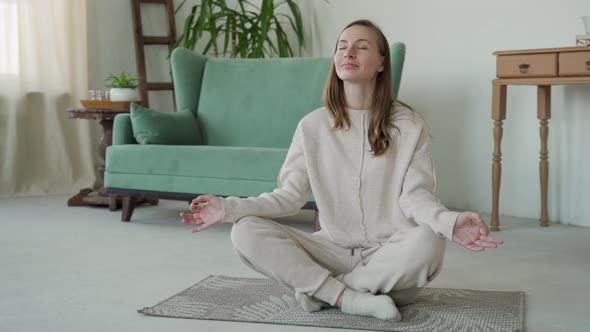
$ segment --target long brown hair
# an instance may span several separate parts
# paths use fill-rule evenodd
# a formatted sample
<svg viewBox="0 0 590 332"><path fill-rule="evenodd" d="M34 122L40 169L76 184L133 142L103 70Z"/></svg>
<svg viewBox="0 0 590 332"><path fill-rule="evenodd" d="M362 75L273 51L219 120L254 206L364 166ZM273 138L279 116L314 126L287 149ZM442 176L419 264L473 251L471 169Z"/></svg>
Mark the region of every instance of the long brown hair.
<svg viewBox="0 0 590 332"><path fill-rule="evenodd" d="M347 25L342 31L352 26L358 25L370 28L374 31L377 37L377 44L380 55L384 57L383 64L383 71L377 73L375 88L371 105L369 111L369 119L368 138L374 155L378 156L384 153L388 149L391 144L391 138L388 131L393 125L390 119L392 106L394 101L392 89L392 70L389 46L386 38L382 32L375 24L368 20L357 20ZM346 127L350 128L350 120L346 108L345 94L342 80L337 75L334 60L332 62L323 96L324 105L329 111L334 121L334 130ZM334 53L337 49L337 43L334 51Z"/></svg>

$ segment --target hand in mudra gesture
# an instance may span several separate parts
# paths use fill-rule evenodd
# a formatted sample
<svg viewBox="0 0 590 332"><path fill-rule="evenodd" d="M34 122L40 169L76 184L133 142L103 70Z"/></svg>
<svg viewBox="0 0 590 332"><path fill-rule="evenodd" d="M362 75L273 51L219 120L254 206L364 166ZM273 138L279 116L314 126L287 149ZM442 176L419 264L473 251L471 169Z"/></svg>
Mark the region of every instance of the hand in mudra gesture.
<svg viewBox="0 0 590 332"><path fill-rule="evenodd" d="M454 226L453 233L453 241L472 251L482 251L489 248L496 248L505 241L489 236L489 230L482 217L478 213L467 211L460 214Z"/></svg>
<svg viewBox="0 0 590 332"><path fill-rule="evenodd" d="M191 213L180 212L180 215L184 224L197 225L192 231L193 233L201 231L210 227L221 223L224 217L224 213L220 198L214 195L202 195L191 201L190 207Z"/></svg>

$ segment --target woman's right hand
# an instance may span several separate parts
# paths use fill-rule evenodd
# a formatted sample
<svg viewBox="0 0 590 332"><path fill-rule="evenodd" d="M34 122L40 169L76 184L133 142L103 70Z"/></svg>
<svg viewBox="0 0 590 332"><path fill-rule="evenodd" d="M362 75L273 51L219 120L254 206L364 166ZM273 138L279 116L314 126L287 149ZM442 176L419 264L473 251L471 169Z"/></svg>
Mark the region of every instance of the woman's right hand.
<svg viewBox="0 0 590 332"><path fill-rule="evenodd" d="M466 211L458 216L453 229L453 241L472 251L482 251L491 248L496 248L505 242L489 235L489 230L482 216L476 212Z"/></svg>
<svg viewBox="0 0 590 332"><path fill-rule="evenodd" d="M202 195L191 201L190 207L191 213L180 212L180 215L184 224L197 225L192 231L193 233L201 231L210 227L221 223L224 217L224 210L219 197L214 195Z"/></svg>

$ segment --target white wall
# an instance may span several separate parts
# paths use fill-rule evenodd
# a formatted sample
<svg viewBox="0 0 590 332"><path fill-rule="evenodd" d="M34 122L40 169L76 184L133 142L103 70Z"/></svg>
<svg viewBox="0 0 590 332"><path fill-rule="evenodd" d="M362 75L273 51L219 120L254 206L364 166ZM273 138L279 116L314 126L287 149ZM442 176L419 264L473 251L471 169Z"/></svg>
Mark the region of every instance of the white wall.
<svg viewBox="0 0 590 332"><path fill-rule="evenodd" d="M491 80L495 75L495 58L491 52L498 50L574 46L575 36L584 32L581 16L590 15L590 2L586 0L542 1L524 0L519 1L499 0L491 2L460 0L434 1L368 0L331 0L327 3L323 1L299 0L304 17L308 41L305 55L331 56L335 40L343 26L355 19L368 18L379 24L390 41L403 41L408 46L400 97L424 115L430 127L439 185L439 197L451 208L475 210L487 214L491 212L491 169L493 145L491 111ZM549 123L549 212L551 221L590 226L590 155L586 142L590 142L590 134L585 128L590 125L590 86L553 86L552 117ZM504 126L503 153L503 166L500 215L539 218L540 198L538 167L539 145L538 122L536 118L536 89L532 87L510 87L508 93L507 119ZM90 45L90 85L102 84L102 78L109 71L124 69L135 72L135 60L130 5L128 1L114 0L89 0L90 15L89 39L97 42ZM177 18L177 27L181 26L184 16ZM150 21L159 27L157 16Z"/></svg>

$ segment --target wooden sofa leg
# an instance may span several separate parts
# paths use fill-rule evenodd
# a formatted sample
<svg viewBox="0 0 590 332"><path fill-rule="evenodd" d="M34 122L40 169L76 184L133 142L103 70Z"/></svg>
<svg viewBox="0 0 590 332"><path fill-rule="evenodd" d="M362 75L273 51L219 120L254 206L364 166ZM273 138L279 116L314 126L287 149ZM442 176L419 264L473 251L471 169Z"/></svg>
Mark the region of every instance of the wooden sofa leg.
<svg viewBox="0 0 590 332"><path fill-rule="evenodd" d="M137 197L133 196L127 196L123 198L122 212L121 221L125 222L129 222L137 202Z"/></svg>
<svg viewBox="0 0 590 332"><path fill-rule="evenodd" d="M108 199L109 209L109 211L116 211L117 209L117 197L113 195L110 195Z"/></svg>
<svg viewBox="0 0 590 332"><path fill-rule="evenodd" d="M321 228L319 222L319 210L316 210L315 213L315 217L314 232L316 232L320 230Z"/></svg>

